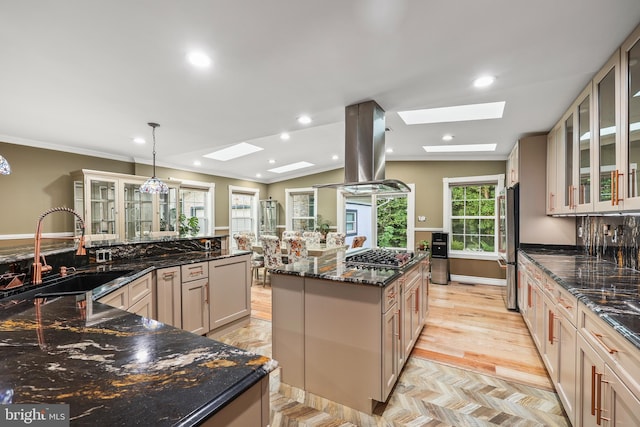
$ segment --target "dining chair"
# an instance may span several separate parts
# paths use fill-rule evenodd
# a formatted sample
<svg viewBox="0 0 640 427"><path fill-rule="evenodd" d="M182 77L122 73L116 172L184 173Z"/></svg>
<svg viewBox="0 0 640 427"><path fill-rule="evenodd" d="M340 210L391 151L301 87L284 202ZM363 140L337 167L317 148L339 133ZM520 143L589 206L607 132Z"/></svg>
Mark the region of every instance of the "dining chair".
<svg viewBox="0 0 640 427"><path fill-rule="evenodd" d="M351 248L357 248L362 247L367 238L366 236L355 236L352 241Z"/></svg>
<svg viewBox="0 0 640 427"><path fill-rule="evenodd" d="M327 248L334 247L340 247L345 245L346 234L342 232L329 232L327 233L326 242L326 246Z"/></svg>
<svg viewBox="0 0 640 427"><path fill-rule="evenodd" d="M282 232L282 240L287 239L293 237L300 237L301 235L300 231L295 231L287 230Z"/></svg>
<svg viewBox="0 0 640 427"><path fill-rule="evenodd" d="M278 268L284 265L282 258L282 254L280 246L280 239L276 236L267 236L261 236L261 243L263 250L264 263L263 286L266 286L267 273L272 269Z"/></svg>
<svg viewBox="0 0 640 427"><path fill-rule="evenodd" d="M300 237L294 237L286 239L288 250L287 255L289 264L300 261L308 259L308 255L307 242L304 238Z"/></svg>
<svg viewBox="0 0 640 427"><path fill-rule="evenodd" d="M307 245L308 246L312 247L316 247L320 246L320 243L322 235L320 232L314 231L304 231L302 234L302 238L306 241Z"/></svg>
<svg viewBox="0 0 640 427"><path fill-rule="evenodd" d="M259 269L264 267L264 256L261 255L253 251L253 245L255 241L255 233L253 236L253 240L251 234L247 233L237 233L233 235L234 240L235 238L237 248L240 250L248 251L252 252L251 265L251 272L253 277L255 271L255 278L258 279L259 277Z"/></svg>

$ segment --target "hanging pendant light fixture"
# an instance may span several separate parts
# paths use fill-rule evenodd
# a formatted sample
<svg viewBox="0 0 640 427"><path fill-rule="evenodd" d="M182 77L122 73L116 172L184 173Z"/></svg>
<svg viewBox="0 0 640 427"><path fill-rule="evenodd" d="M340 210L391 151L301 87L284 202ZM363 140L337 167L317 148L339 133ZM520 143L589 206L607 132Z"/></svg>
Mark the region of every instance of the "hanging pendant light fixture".
<svg viewBox="0 0 640 427"><path fill-rule="evenodd" d="M7 160L1 155L0 156L0 175L9 175L11 172L11 168Z"/></svg>
<svg viewBox="0 0 640 427"><path fill-rule="evenodd" d="M153 145L153 176L144 182L144 184L140 187L140 191L144 193L155 194L166 194L169 190L166 184L156 177L156 152L155 129L161 125L154 123L148 123L149 126L152 127Z"/></svg>

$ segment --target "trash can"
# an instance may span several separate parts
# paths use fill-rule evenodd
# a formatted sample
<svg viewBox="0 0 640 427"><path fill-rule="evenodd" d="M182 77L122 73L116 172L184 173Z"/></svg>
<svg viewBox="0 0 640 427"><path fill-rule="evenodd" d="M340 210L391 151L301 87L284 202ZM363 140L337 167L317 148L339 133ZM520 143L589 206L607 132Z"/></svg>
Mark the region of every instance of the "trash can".
<svg viewBox="0 0 640 427"><path fill-rule="evenodd" d="M448 233L432 233L431 270L431 283L438 284L447 285L449 281L449 270L448 247Z"/></svg>

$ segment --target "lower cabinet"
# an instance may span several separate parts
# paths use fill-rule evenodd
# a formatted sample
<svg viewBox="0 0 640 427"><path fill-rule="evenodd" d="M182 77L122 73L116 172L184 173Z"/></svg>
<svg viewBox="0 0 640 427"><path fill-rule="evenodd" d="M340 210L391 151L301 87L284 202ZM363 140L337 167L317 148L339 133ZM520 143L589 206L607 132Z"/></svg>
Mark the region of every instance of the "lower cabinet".
<svg viewBox="0 0 640 427"><path fill-rule="evenodd" d="M150 272L100 299L99 302L124 310L137 314L150 319L155 318L155 305L153 287L154 289L154 273Z"/></svg>
<svg viewBox="0 0 640 427"><path fill-rule="evenodd" d="M196 334L203 335L209 332L209 273L207 261L197 263L181 265L181 276L182 280L181 291L182 319L182 329Z"/></svg>
<svg viewBox="0 0 640 427"><path fill-rule="evenodd" d="M157 270L156 275L156 284L157 320L161 322L178 328L182 328L182 293L180 267L170 267Z"/></svg>
<svg viewBox="0 0 640 427"><path fill-rule="evenodd" d="M269 394L269 376L266 377L248 389L213 416L206 420L200 425L204 427L214 427L218 426L231 427L245 427L249 426L262 427L267 427L269 424L270 411Z"/></svg>
<svg viewBox="0 0 640 427"><path fill-rule="evenodd" d="M210 336L226 331L228 325L234 326L241 322L249 319L251 312L251 268L250 255L209 261L209 268L210 295L209 302L209 326Z"/></svg>

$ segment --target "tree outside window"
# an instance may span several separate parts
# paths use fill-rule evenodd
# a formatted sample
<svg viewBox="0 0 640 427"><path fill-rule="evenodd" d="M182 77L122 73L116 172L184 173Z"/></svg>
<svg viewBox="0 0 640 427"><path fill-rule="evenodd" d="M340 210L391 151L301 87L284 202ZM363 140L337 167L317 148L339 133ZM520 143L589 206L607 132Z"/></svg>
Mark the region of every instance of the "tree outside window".
<svg viewBox="0 0 640 427"><path fill-rule="evenodd" d="M485 252L496 252L496 184L483 184L481 185L462 185L450 186L451 198L451 250Z"/></svg>

